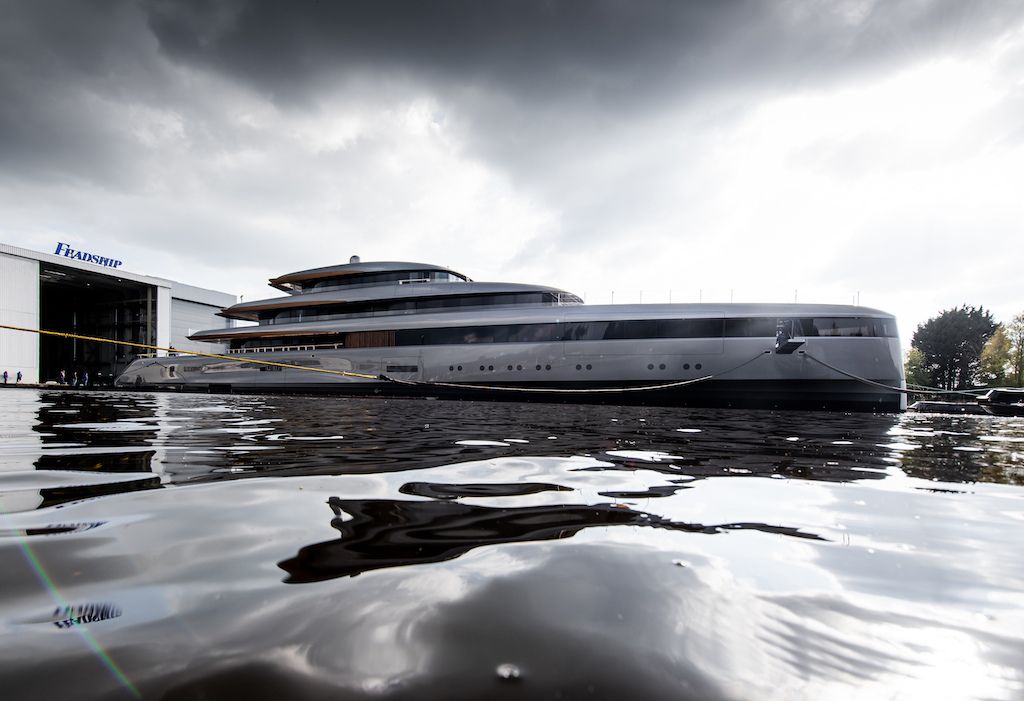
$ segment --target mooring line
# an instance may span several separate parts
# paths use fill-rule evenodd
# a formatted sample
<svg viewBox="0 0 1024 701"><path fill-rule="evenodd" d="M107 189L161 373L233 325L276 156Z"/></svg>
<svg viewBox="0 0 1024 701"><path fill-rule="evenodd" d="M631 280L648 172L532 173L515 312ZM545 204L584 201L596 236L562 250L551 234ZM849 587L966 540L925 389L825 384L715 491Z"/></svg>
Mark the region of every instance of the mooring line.
<svg viewBox="0 0 1024 701"><path fill-rule="evenodd" d="M944 390L933 388L918 389L895 387L859 376L836 367L805 352L804 351L801 355L820 364L825 367L850 378L867 384L879 387L896 392L907 394L915 393L918 394L956 394L974 397L978 393L987 391L987 389L969 390ZM914 387L922 387L919 384Z"/></svg>
<svg viewBox="0 0 1024 701"><path fill-rule="evenodd" d="M186 354L194 356L271 366L289 369L303 370L328 374L367 379L380 379L382 376L319 368L232 356L158 346L140 343L80 335L70 333L28 328L6 325L0 325L0 329L5 329L71 339L121 345L180 354Z"/></svg>
<svg viewBox="0 0 1024 701"><path fill-rule="evenodd" d="M6 325L0 325L0 329L4 329L77 340L97 342L175 353L182 353L194 356L277 367L388 382L397 384L435 387L531 393L595 394L651 391L685 386L707 381L735 371L770 353L766 350L732 368L719 373L691 379L653 385L643 385L623 387L578 389L572 388L537 388L406 380L392 377L385 374L374 375L313 367L194 351L70 333Z"/></svg>
<svg viewBox="0 0 1024 701"><path fill-rule="evenodd" d="M547 388L521 387L494 385L478 385L474 384L425 381L405 380L381 375L382 378L396 383L408 385L501 391L511 392L576 394L617 393L650 391L685 386L707 381L735 371L771 352L766 350L734 367L719 373L692 379L652 385L641 385L624 387L602 388Z"/></svg>
<svg viewBox="0 0 1024 701"><path fill-rule="evenodd" d="M656 390L693 384L712 379L711 375L701 377L688 380L662 384L625 387L605 388L546 388L491 385L482 385L463 383L454 383L434 381L423 381L405 380L381 375L381 379L399 384L415 386L438 387L495 391L535 393L615 393Z"/></svg>

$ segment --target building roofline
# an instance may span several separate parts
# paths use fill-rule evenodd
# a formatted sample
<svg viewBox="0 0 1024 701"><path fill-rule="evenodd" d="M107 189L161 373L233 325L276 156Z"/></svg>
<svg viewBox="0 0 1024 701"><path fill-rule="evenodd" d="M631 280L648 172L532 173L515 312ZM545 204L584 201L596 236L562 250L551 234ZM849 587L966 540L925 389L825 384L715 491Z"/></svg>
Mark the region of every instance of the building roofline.
<svg viewBox="0 0 1024 701"><path fill-rule="evenodd" d="M28 259L85 271L92 273L125 279L154 286L170 288L174 282L169 279L135 273L119 268L114 269L92 263L86 263L63 256L26 249L7 244L0 243L0 253Z"/></svg>
<svg viewBox="0 0 1024 701"><path fill-rule="evenodd" d="M0 253L51 265L56 265L89 273L168 289L173 298L219 307L223 307L228 298L236 300L235 296L231 294L178 282L170 279L140 274L119 268L111 268L93 263L89 263L58 255L23 248L0 242Z"/></svg>

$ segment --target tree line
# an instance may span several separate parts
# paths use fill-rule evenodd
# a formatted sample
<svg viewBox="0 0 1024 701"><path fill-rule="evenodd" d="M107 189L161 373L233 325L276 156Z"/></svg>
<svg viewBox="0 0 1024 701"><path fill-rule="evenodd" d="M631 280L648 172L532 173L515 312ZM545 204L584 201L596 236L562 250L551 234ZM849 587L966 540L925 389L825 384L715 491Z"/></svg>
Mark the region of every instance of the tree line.
<svg viewBox="0 0 1024 701"><path fill-rule="evenodd" d="M963 306L946 310L918 326L913 336L905 364L907 385L919 385L948 390L959 390L979 387L1024 386L1024 312L1017 315L1007 324L996 322L991 313L982 307Z"/></svg>

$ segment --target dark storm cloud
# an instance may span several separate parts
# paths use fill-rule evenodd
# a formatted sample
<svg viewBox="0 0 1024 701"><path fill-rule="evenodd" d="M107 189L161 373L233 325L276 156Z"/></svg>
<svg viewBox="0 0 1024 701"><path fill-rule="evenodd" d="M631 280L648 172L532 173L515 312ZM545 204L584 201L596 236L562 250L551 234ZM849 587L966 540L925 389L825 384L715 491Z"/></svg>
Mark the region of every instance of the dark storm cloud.
<svg viewBox="0 0 1024 701"><path fill-rule="evenodd" d="M998 34L1023 13L1015 3L948 0L879 3L850 1L791 3L744 0L693 2L650 0L645 2L569 0L482 2L474 0L423 2L416 0L281 3L269 0L223 4L163 2L149 5L149 23L163 50L174 59L224 71L285 98L294 98L328 80L366 70L424 75L459 84L488 83L530 98L578 99L590 102L668 93L723 81L798 81L860 66L881 65L939 49L954 51L983 35Z"/></svg>
<svg viewBox="0 0 1024 701"><path fill-rule="evenodd" d="M82 6L60 7L38 3L9 3L2 7L3 20L0 24L0 160L3 170L25 177L40 176L50 156L60 153L63 164L90 163L107 179L115 176L103 167L119 149L118 139L108 131L102 101L94 99L98 93L125 89L111 84L121 70L137 70L142 55L131 31L132 22L126 23L124 8L113 4L104 6L105 21L99 22Z"/></svg>
<svg viewBox="0 0 1024 701"><path fill-rule="evenodd" d="M210 23L202 11L184 11L176 4L154 5L149 21L165 52L176 59L219 69L284 97L295 97L325 81L363 71L396 75L411 74L461 84L496 83L505 89L538 97L627 89L661 79L670 71L697 69L693 50L708 33L720 33L743 18L739 4L704 5L656 2L647 4L563 2L404 2L298 3L253 2L236 5L234 17Z"/></svg>
<svg viewBox="0 0 1024 701"><path fill-rule="evenodd" d="M536 166L524 144L557 146L581 130L601 130L606 122L657 110L718 89L754 92L836 78L839 72L870 70L940 51L953 52L1011 28L1024 9L1015 3L950 0L875 4L856 2L784 3L736 0L730 2L608 1L423 2L416 0L349 2L152 2L139 4L111 0L88 3L5 2L0 40L0 173L25 177L91 180L127 190L138 186L152 167L153 145L133 130L133 110L153 109L182 116L191 148L222 147L236 136L215 111L224 96L196 86L177 69L212 74L273 99L279 109L292 113L315 108L322 96L351 91L383 97L405 95L411 88L442 97L450 119L467 133L468 142L488 160L529 169Z"/></svg>

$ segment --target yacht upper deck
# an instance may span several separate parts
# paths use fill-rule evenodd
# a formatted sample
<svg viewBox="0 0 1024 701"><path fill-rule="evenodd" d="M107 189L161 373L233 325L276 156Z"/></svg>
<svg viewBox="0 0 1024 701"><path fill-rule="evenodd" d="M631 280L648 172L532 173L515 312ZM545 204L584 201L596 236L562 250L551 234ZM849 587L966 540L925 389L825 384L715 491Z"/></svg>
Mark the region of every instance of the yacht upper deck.
<svg viewBox="0 0 1024 701"><path fill-rule="evenodd" d="M446 267L419 263L390 261L378 262L361 262L357 256L353 256L350 263L323 267L289 273L270 280L269 285L291 294L296 294L310 291L392 283L416 280L444 282L471 282L469 278Z"/></svg>
<svg viewBox="0 0 1024 701"><path fill-rule="evenodd" d="M193 340L232 340L283 337L311 337L360 331L444 328L472 325L547 325L572 324L572 338L592 336L608 325L610 338L621 338L623 324L630 326L630 337L676 337L698 333L713 336L748 335L774 335L778 318L797 319L810 335L895 336L895 321L890 315L875 309L844 305L773 304L693 304L585 305L578 296L557 288L530 284L477 282L444 267L406 262L361 262L355 256L350 263L290 273L271 280L271 285L291 293L286 296L240 303L221 310L220 316L258 322L258 326L204 330L190 335ZM562 339L561 331L551 333Z"/></svg>
<svg viewBox="0 0 1024 701"><path fill-rule="evenodd" d="M355 316L392 313L398 314L449 308L520 304L578 304L583 302L576 295L556 288L519 283L433 282L424 280L330 289L325 291L305 292L283 297L243 302L224 309L219 313L222 317L244 320L282 323L301 310L309 310L308 316L340 315Z"/></svg>

